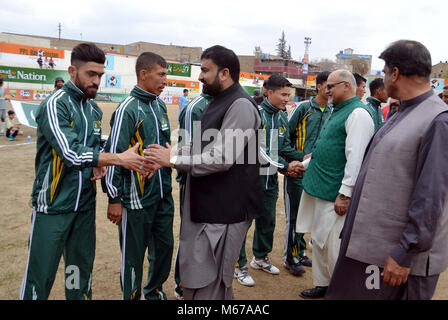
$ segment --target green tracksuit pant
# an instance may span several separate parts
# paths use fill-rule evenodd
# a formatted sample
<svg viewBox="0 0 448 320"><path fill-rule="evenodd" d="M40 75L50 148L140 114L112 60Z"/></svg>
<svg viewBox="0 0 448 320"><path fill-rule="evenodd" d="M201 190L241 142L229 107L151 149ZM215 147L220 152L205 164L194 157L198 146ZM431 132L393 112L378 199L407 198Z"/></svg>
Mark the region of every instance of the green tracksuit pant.
<svg viewBox="0 0 448 320"><path fill-rule="evenodd" d="M255 227L253 241L253 254L257 259L261 259L267 256L272 251L273 245L273 240L276 218L276 205L278 197L278 187L274 189L264 190L263 194L264 214L255 220ZM247 264L247 259L245 245L246 241L246 237L245 237L236 266L240 268ZM248 229L252 226L252 220L249 223Z"/></svg>
<svg viewBox="0 0 448 320"><path fill-rule="evenodd" d="M148 280L143 290L146 300L165 300L166 296L162 289L163 284L169 276L173 249L173 226L174 204L171 194L166 194L165 197L149 207L138 210L131 210L124 208L119 229L120 246L122 251L121 282L124 300L138 300L141 296L141 288L145 251L148 250L148 259L149 263L148 274Z"/></svg>
<svg viewBox="0 0 448 320"><path fill-rule="evenodd" d="M61 256L63 256L65 264L65 294L67 300L86 300L92 298L92 272L95 254L96 237L95 230L95 210L84 212L75 212L51 215L33 212L29 244L28 260L20 294L20 299L29 300L44 300L48 299L58 268Z"/></svg>
<svg viewBox="0 0 448 320"><path fill-rule="evenodd" d="M179 269L179 263L178 259L179 255L179 245L176 253L175 264L174 276L175 284L175 290L178 294L183 295L182 282L181 284ZM186 184L182 183L179 183L179 205L180 217L182 220L183 206L185 194L185 190Z"/></svg>
<svg viewBox="0 0 448 320"><path fill-rule="evenodd" d="M303 189L302 183L302 179L295 179L293 183L292 178L284 177L284 199L286 222L285 242L284 249L284 259L291 264L298 264L298 258L305 256L306 242L303 237L304 234L295 232L298 210Z"/></svg>

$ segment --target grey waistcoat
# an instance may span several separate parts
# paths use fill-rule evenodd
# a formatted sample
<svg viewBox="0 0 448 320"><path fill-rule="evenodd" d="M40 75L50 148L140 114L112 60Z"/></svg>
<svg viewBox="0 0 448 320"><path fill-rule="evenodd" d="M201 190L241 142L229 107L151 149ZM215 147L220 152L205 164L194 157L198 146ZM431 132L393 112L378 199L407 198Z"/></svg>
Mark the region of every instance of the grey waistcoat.
<svg viewBox="0 0 448 320"><path fill-rule="evenodd" d="M408 115L386 134L377 144L372 146L371 154L364 183L362 190L346 255L348 257L366 263L384 267L385 261L399 243L401 235L410 221L408 213L408 208L411 201L415 183L415 177L418 153L423 136L436 116L448 109L435 94L416 106ZM411 269L411 275L423 276L439 274L447 268L448 264L448 201L444 202L442 212L438 220L433 244L430 250L417 254Z"/></svg>

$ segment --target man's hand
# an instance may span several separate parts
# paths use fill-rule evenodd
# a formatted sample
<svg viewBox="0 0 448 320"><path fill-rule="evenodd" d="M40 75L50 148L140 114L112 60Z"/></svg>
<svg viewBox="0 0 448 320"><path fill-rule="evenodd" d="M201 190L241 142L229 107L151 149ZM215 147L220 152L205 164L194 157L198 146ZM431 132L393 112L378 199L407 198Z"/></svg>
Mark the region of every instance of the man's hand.
<svg viewBox="0 0 448 320"><path fill-rule="evenodd" d="M383 276L383 284L391 286L398 286L407 282L408 276L411 270L410 268L400 266L393 258L389 256L386 260L384 268L381 276Z"/></svg>
<svg viewBox="0 0 448 320"><path fill-rule="evenodd" d="M120 203L111 203L109 204L108 205L107 214L107 218L113 223L117 225L119 225L120 222L122 217L122 204Z"/></svg>
<svg viewBox="0 0 448 320"><path fill-rule="evenodd" d="M302 175L305 171L305 169L301 162L297 161L293 161L289 164L286 174L291 177L296 178Z"/></svg>
<svg viewBox="0 0 448 320"><path fill-rule="evenodd" d="M145 163L142 169L146 171L145 179L150 179L156 172L158 170L162 168L162 166L156 163L151 161L145 157Z"/></svg>
<svg viewBox="0 0 448 320"><path fill-rule="evenodd" d="M139 172L140 174L145 175L146 173L144 170L145 158L137 154L136 151L138 150L139 144L140 143L136 143L133 147L121 153L117 154L117 156L119 160L119 165L127 169Z"/></svg>
<svg viewBox="0 0 448 320"><path fill-rule="evenodd" d="M107 172L107 167L94 167L93 170L93 175L91 179L89 180L94 181L102 179L106 174Z"/></svg>
<svg viewBox="0 0 448 320"><path fill-rule="evenodd" d="M348 197L342 196L340 193L336 198L334 205L334 209L337 215L342 216L347 212L350 200L350 198Z"/></svg>
<svg viewBox="0 0 448 320"><path fill-rule="evenodd" d="M151 145L146 149L143 152L147 161L150 163L158 164L161 167L169 167L170 165L170 161L172 148L169 143L166 143L166 148L162 146L155 144Z"/></svg>
<svg viewBox="0 0 448 320"><path fill-rule="evenodd" d="M312 153L308 153L310 154L306 154L303 158L303 162L304 161L312 156Z"/></svg>

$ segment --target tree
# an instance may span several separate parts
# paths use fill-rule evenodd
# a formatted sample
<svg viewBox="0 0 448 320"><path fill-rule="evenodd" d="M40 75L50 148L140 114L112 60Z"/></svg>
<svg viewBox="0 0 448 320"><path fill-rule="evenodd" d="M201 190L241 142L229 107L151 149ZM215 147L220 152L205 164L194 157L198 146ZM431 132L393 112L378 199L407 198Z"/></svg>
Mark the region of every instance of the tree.
<svg viewBox="0 0 448 320"><path fill-rule="evenodd" d="M287 55L286 59L292 59L291 48L291 46L289 45L287 53Z"/></svg>
<svg viewBox="0 0 448 320"><path fill-rule="evenodd" d="M368 62L364 60L358 59L355 60L355 59L351 61L352 67L352 71L353 73L357 73L363 76L364 75L365 75L370 71L369 68Z"/></svg>
<svg viewBox="0 0 448 320"><path fill-rule="evenodd" d="M310 62L313 64L314 64L318 66L320 71L330 71L330 72L343 68L335 62L327 58L323 58L319 60L314 60Z"/></svg>
<svg viewBox="0 0 448 320"><path fill-rule="evenodd" d="M255 46L254 53L255 57L257 57L257 58L261 57L262 53L261 47L259 46Z"/></svg>
<svg viewBox="0 0 448 320"><path fill-rule="evenodd" d="M277 55L280 57L284 59L287 59L287 56L288 54L286 50L286 41L284 31L282 31L282 35L277 45Z"/></svg>

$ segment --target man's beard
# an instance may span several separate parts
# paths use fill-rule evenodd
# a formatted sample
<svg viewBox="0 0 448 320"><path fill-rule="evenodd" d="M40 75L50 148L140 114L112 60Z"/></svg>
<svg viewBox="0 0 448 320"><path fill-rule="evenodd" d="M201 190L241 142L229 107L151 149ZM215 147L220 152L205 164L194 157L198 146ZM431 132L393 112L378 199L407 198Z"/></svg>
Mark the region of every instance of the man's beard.
<svg viewBox="0 0 448 320"><path fill-rule="evenodd" d="M93 99L96 97L96 93L98 89L98 86L94 84L90 86L84 86L81 82L77 75L76 74L75 80L75 84L85 95L88 99ZM92 88L95 88L96 90L94 93L87 91Z"/></svg>
<svg viewBox="0 0 448 320"><path fill-rule="evenodd" d="M220 83L219 82L218 75L217 75L214 80L213 83L209 84L207 84L203 81L202 80L203 86L203 93L215 97L213 96L217 96L222 90L222 87Z"/></svg>

